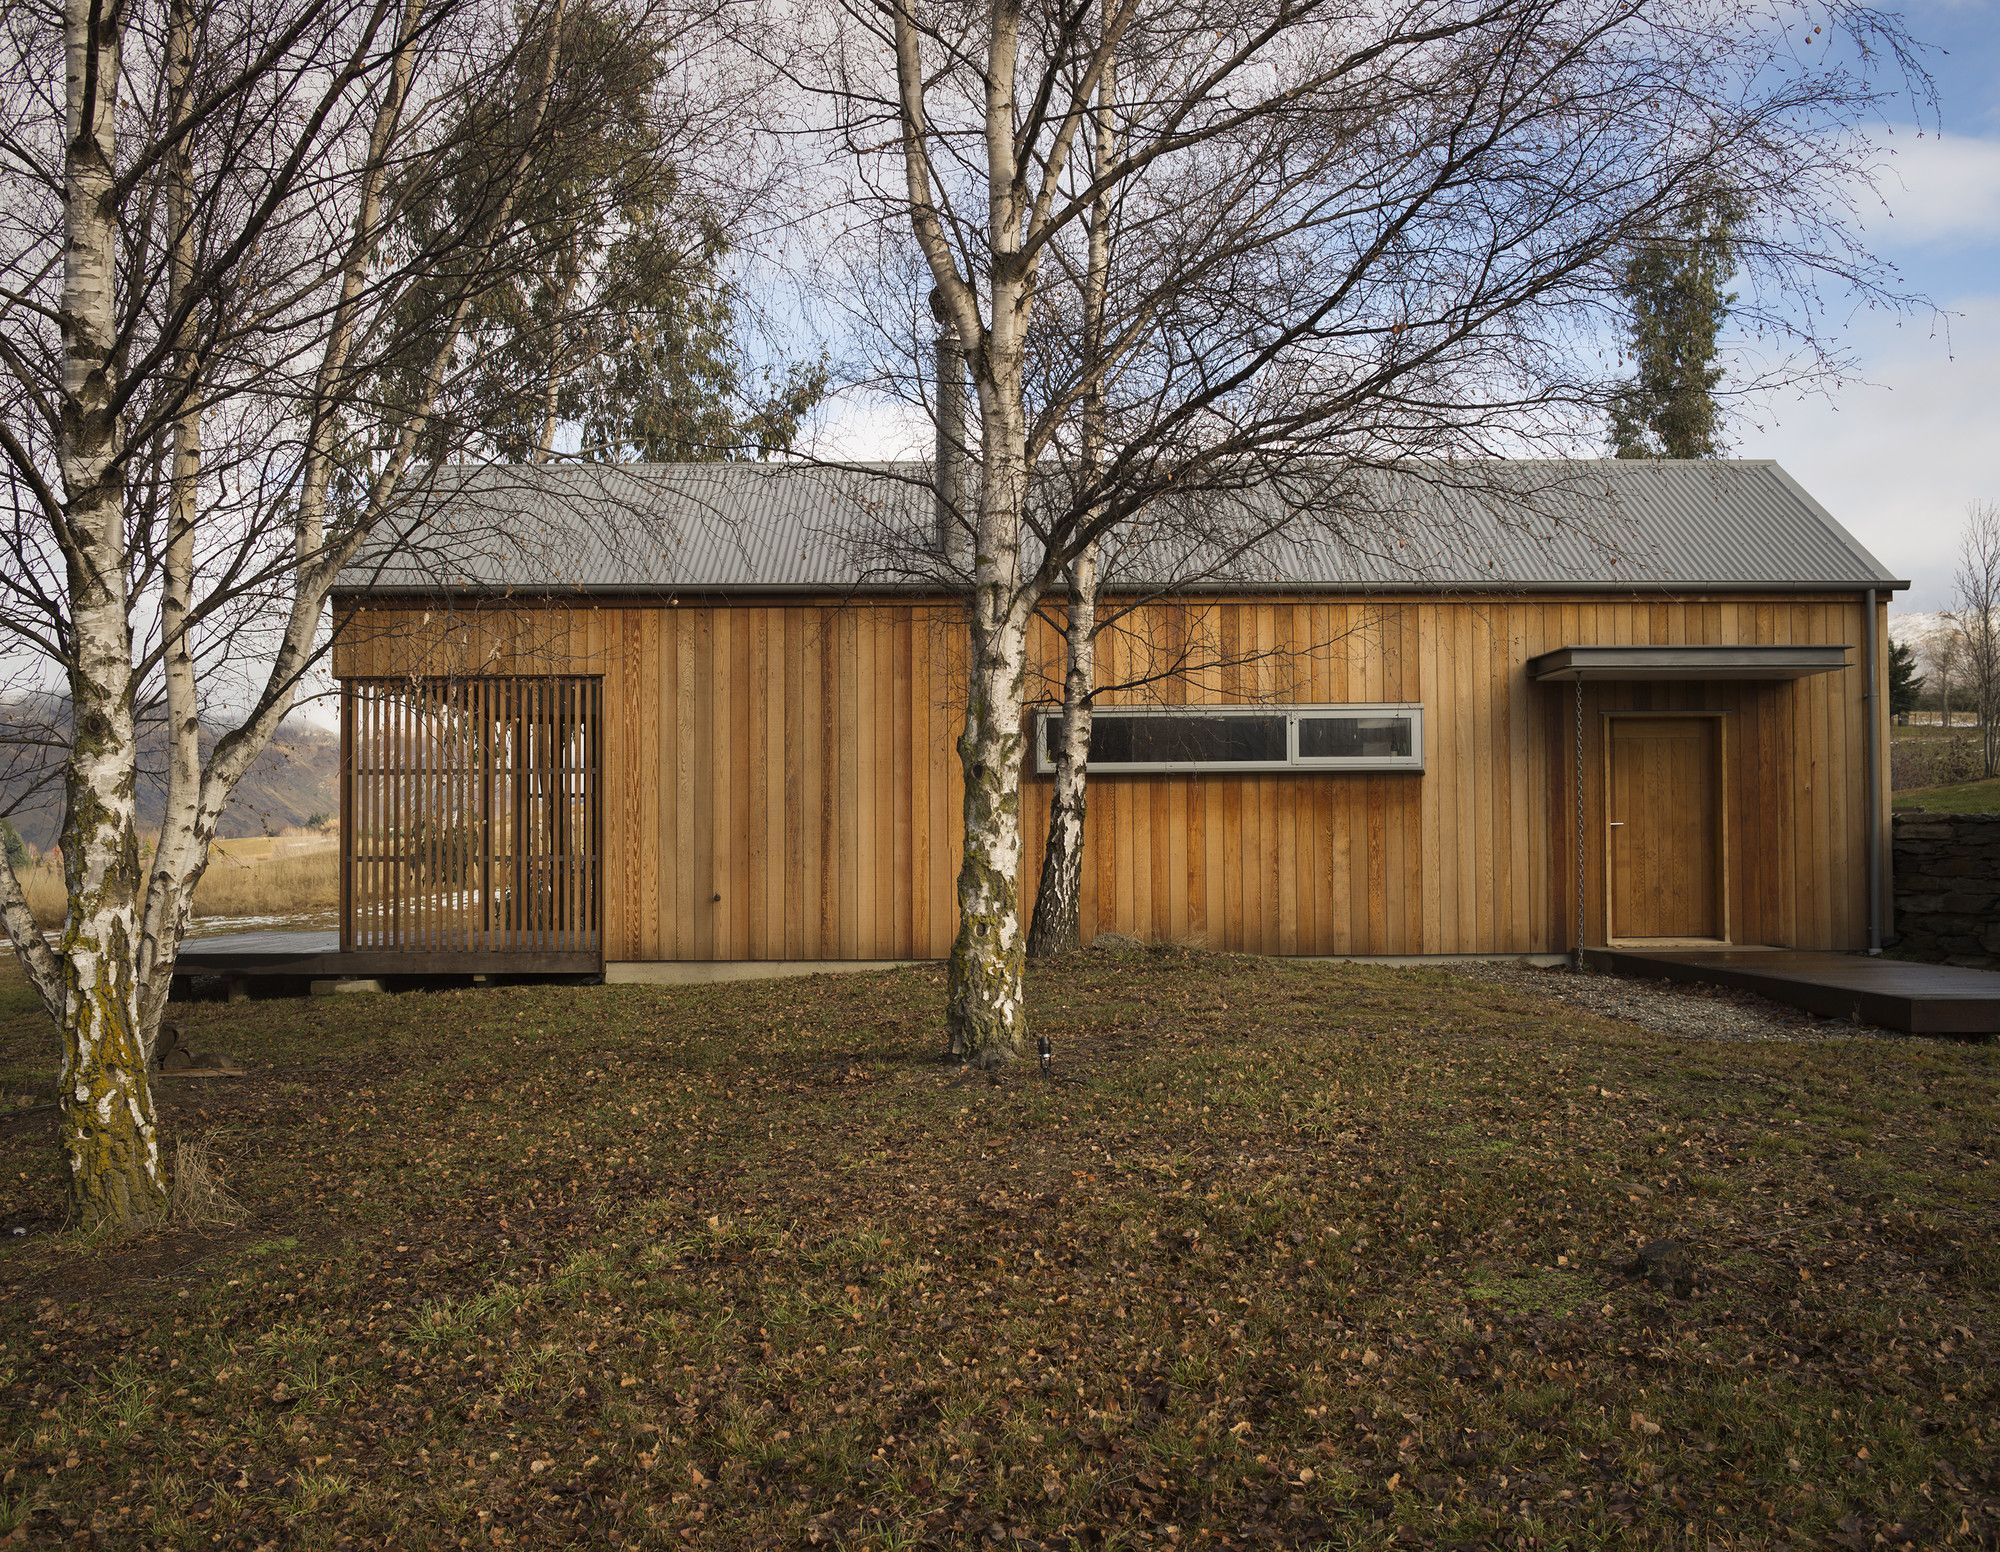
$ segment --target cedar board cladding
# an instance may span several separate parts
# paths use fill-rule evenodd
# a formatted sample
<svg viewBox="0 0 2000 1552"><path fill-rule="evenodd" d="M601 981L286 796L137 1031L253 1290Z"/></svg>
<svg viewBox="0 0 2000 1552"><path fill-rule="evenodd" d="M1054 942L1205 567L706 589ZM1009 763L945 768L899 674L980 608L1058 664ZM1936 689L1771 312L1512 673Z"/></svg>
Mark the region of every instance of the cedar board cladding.
<svg viewBox="0 0 2000 1552"><path fill-rule="evenodd" d="M1734 595L1656 601L1622 598L1194 599L1141 610L1128 637L1101 642L1101 681L1124 680L1174 641L1218 667L1105 702L1412 701L1426 708L1423 773L1093 776L1090 787L1082 930L1274 954L1428 954L1565 951L1575 939L1573 686L1531 684L1523 666L1537 653L1575 644L1851 644L1848 669L1788 683L1585 685L1586 940L1602 941L1603 713L1622 710L1724 714L1729 923L1734 942L1851 950L1865 945L1865 722L1861 595ZM584 673L604 676L605 959L698 961L939 958L949 953L961 818L955 683L963 649L954 606L906 599L776 600L343 607L334 665L340 677L411 673ZM1046 825L1047 781L1030 773L1024 787L1024 887L1033 892ZM1059 681L1060 637L1038 624L1031 671L1045 694Z"/></svg>

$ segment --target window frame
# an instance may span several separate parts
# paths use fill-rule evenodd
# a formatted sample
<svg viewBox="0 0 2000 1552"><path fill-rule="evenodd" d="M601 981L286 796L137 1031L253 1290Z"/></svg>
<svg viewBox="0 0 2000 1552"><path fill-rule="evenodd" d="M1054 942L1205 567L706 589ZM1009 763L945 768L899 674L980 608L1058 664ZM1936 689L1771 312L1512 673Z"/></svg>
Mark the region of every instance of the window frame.
<svg viewBox="0 0 2000 1552"><path fill-rule="evenodd" d="M1203 761L1089 762L1088 770L1091 775L1197 774L1214 775L1272 773L1421 772L1425 769L1424 710L1422 702L1265 703L1249 703L1116 706L1095 707L1094 716L1222 715L1244 717L1285 717L1285 760ZM1300 753L1299 718L1346 716L1358 720L1387 714L1404 717L1411 727L1411 753L1406 756L1305 756ZM1031 733L1036 774L1051 775L1056 767L1048 752L1048 724L1060 722L1061 708L1042 706L1032 712Z"/></svg>

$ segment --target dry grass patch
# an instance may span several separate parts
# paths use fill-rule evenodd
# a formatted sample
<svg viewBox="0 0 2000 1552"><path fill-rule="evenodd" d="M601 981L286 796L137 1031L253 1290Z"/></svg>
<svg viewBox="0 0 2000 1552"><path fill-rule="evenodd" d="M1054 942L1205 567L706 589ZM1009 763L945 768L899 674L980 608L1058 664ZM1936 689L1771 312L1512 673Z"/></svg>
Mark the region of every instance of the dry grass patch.
<svg viewBox="0 0 2000 1552"><path fill-rule="evenodd" d="M339 849L335 837L313 835L218 842L214 856L196 888L195 909L198 918L299 915L328 912L338 907ZM31 909L43 927L60 926L67 903L59 858L52 853L38 860L24 872L22 880Z"/></svg>
<svg viewBox="0 0 2000 1552"><path fill-rule="evenodd" d="M248 1216L245 1207L224 1182L215 1149L207 1139L181 1136L173 1141L169 1173L170 1210L173 1220L189 1228L204 1229L236 1227Z"/></svg>
<svg viewBox="0 0 2000 1552"><path fill-rule="evenodd" d="M942 986L932 971L695 988L541 988L188 1008L189 1037L245 1057L250 1078L166 1093L174 1134L220 1137L248 1222L203 1236L177 1230L104 1259L52 1233L61 1186L39 1122L0 1130L0 1178L19 1184L0 1250L0 1509L34 1543L108 1546L1547 1547L1990 1545L2000 1534L1996 1449L2000 1067L1994 1048L1866 1038L1722 1044L1658 1035L1522 990L1438 973L1170 954L1092 955L1034 980L1031 1004L1067 1082L975 1080L936 1063ZM1685 1296L1630 1272L1637 1246L1668 1235L1686 1242L1697 1275ZM43 1072L48 1035L28 1017L0 1018L0 1079Z"/></svg>

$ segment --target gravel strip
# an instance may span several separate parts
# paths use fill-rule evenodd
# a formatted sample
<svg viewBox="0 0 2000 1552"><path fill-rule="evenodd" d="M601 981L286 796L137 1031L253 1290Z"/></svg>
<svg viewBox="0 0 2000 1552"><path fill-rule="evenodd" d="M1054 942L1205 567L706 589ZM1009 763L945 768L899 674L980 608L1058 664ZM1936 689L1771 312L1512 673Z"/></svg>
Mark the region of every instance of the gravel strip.
<svg viewBox="0 0 2000 1552"><path fill-rule="evenodd" d="M1751 995L1727 989L1530 966L1519 962L1496 961L1453 965L1454 974L1571 1004L1598 1015L1618 1019L1670 1036L1731 1041L1819 1041L1866 1036L1912 1038L1871 1026L1822 1018Z"/></svg>

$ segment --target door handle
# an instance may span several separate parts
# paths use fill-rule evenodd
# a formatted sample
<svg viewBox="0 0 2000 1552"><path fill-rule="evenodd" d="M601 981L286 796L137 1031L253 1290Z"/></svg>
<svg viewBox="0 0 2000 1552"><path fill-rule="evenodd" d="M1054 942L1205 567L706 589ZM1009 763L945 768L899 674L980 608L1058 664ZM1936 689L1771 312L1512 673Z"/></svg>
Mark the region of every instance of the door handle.
<svg viewBox="0 0 2000 1552"><path fill-rule="evenodd" d="M1612 820L1608 822L1609 827L1615 828L1623 826L1625 822L1620 820Z"/></svg>

